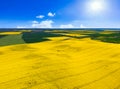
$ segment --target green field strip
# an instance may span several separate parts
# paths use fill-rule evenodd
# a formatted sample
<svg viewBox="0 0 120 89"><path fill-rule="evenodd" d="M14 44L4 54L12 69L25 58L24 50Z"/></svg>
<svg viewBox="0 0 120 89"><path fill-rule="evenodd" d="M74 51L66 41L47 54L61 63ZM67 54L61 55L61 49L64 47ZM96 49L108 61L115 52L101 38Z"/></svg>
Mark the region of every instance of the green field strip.
<svg viewBox="0 0 120 89"><path fill-rule="evenodd" d="M18 34L20 35L8 35L1 38L0 39L0 46L5 46L19 44L24 44L25 43L23 39L22 38L22 34Z"/></svg>
<svg viewBox="0 0 120 89"><path fill-rule="evenodd" d="M32 32L28 33L23 33L22 39L27 43L35 43L39 42L50 41L48 38L49 37L60 37L64 35L62 35L53 33L45 32Z"/></svg>

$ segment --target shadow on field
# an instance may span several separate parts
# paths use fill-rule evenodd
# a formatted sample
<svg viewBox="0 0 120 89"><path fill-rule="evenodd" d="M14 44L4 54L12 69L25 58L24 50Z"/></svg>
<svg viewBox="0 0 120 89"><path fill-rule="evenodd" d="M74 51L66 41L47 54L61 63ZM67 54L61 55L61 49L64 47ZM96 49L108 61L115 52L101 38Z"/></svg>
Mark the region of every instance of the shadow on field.
<svg viewBox="0 0 120 89"><path fill-rule="evenodd" d="M120 44L120 31L109 31L106 35L105 31L80 31L82 30L78 31L68 31L64 30L66 31L51 32L53 31L47 32L42 31L38 32L34 31L30 32L25 32L21 34L17 35L0 35L0 46L16 45L17 44L33 43L48 41L50 41L49 37L69 37L65 39L62 40L65 41L63 40L68 40L72 38L79 39L87 38L91 38L93 40L98 40L103 42L112 43ZM67 35L69 34L73 34L73 36L71 35ZM74 36L74 34L77 34L77 36Z"/></svg>
<svg viewBox="0 0 120 89"><path fill-rule="evenodd" d="M51 41L47 38L52 37L57 37L66 36L67 37L79 39L88 38L88 37L92 39L93 40L99 40L103 42L111 43L115 43L119 44L120 42L120 31L113 31L113 33L108 34L100 33L103 31L95 31L91 33L88 31L89 32L84 31L82 32L70 31L70 33L74 33L75 34L76 33L81 35L81 34L86 36L69 36L65 35L64 33L69 33L66 31L65 32L63 31L61 32L60 33L63 33L63 34L59 34L59 33L59 32L45 32L43 31L41 32L34 32L26 33L28 32L24 33L23 34L22 39L27 43L33 43L47 41Z"/></svg>
<svg viewBox="0 0 120 89"><path fill-rule="evenodd" d="M120 42L120 32L118 32L120 31L109 34L103 34L99 33L91 34L87 35L92 39L95 40L99 40L103 42L111 43L115 43L119 44Z"/></svg>
<svg viewBox="0 0 120 89"><path fill-rule="evenodd" d="M0 38L3 38L4 37L8 35L0 35Z"/></svg>
<svg viewBox="0 0 120 89"><path fill-rule="evenodd" d="M52 33L46 32L34 32L26 33L28 32L24 33L23 34L22 39L27 43L33 43L47 41L51 41L47 38L50 37L60 37L64 35Z"/></svg>
<svg viewBox="0 0 120 89"><path fill-rule="evenodd" d="M104 34L104 31L93 31L95 32L87 31L83 31L79 32L81 31L77 32L76 33L82 35L86 35L84 36L68 36L70 37L78 39L87 38L91 38L93 40L99 40L103 42L112 43L120 44L120 31L108 31L112 33L107 34ZM75 33L75 32L74 30L73 33Z"/></svg>

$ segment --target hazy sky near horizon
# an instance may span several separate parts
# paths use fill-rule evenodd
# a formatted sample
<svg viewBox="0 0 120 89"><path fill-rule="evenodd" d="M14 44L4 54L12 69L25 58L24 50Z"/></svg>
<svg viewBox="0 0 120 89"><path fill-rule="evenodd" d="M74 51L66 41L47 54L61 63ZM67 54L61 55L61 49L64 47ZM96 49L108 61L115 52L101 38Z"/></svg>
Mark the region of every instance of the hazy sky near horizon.
<svg viewBox="0 0 120 89"><path fill-rule="evenodd" d="M120 0L1 0L0 3L0 28L42 28L53 28L51 27L60 28L75 28L73 27L80 28L95 28L97 27L102 28L106 27L107 28L120 28Z"/></svg>

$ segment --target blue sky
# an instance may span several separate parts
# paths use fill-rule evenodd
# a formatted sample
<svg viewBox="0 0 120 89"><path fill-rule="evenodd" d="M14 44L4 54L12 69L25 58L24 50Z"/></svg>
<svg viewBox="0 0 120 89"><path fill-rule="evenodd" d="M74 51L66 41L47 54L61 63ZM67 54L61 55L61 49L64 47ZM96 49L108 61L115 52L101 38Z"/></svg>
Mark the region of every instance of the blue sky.
<svg viewBox="0 0 120 89"><path fill-rule="evenodd" d="M80 28L86 28L86 27L90 28L94 28L98 27L103 28L119 28L120 26L120 0L1 0L0 3L0 28L42 28L53 28L51 27L58 28L75 28L73 27Z"/></svg>

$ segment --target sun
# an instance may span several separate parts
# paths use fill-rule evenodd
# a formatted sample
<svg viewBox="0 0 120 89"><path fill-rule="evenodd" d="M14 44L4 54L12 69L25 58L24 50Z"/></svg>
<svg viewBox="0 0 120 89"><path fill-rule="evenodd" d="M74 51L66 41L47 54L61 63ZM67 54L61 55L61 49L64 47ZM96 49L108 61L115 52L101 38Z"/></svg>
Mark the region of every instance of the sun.
<svg viewBox="0 0 120 89"><path fill-rule="evenodd" d="M99 12L100 11L104 10L104 4L101 2L95 1L90 3L90 7L91 11Z"/></svg>
<svg viewBox="0 0 120 89"><path fill-rule="evenodd" d="M105 12L107 9L106 1L102 0L89 0L91 1L87 2L85 8L87 9L85 9L88 15L88 12L90 16L90 14L93 15L99 15L105 13Z"/></svg>

